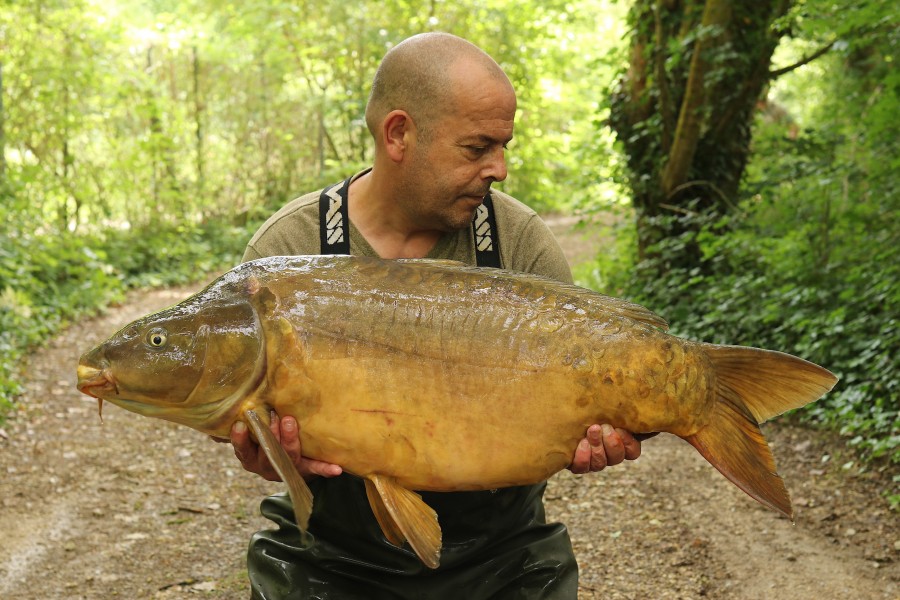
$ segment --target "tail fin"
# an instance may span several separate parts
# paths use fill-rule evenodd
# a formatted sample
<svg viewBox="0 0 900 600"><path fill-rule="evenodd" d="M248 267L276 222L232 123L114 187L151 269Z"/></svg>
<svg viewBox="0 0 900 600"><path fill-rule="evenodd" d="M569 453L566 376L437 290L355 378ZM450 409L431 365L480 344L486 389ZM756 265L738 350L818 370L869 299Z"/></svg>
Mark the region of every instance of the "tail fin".
<svg viewBox="0 0 900 600"><path fill-rule="evenodd" d="M717 379L717 402L709 423L706 427L687 439L708 461L737 486L760 502L792 518L791 501L781 478L776 472L774 458L757 424L789 410L803 406L821 397L835 385L837 378L827 370L799 358L783 353L753 348L704 344L703 348L713 363Z"/></svg>

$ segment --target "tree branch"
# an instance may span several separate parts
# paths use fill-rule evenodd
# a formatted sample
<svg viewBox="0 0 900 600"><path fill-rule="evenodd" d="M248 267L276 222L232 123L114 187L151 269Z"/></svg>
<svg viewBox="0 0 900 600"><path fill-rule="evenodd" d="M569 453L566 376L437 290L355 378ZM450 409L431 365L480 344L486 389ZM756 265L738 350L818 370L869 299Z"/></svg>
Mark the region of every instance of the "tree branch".
<svg viewBox="0 0 900 600"><path fill-rule="evenodd" d="M774 79L794 70L809 63L825 54L833 47L837 40L835 39L830 42L826 45L792 65L772 71L769 71L769 79Z"/></svg>
<svg viewBox="0 0 900 600"><path fill-rule="evenodd" d="M713 191L727 206L736 211L739 209L719 187L712 182L707 180L692 180L684 183L676 187L668 193L666 200L671 200L675 195L684 190L693 187L706 187ZM660 207L665 207L661 203Z"/></svg>

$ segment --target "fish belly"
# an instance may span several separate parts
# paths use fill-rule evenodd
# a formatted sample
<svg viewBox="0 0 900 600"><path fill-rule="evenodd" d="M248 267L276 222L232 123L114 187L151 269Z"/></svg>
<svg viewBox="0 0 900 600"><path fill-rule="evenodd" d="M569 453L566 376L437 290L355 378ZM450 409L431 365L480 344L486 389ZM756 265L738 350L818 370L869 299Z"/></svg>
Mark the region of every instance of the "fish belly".
<svg viewBox="0 0 900 600"><path fill-rule="evenodd" d="M300 421L305 455L341 465L348 471L361 476L374 474L389 475L411 489L443 491L489 489L540 482L570 464L576 446L592 423L608 423L634 431L690 432L698 428L698 393L674 397L675 386L633 355L629 364L619 350L611 361L603 361L588 372L564 365L539 369L527 364L458 363L403 354L310 361L303 370L315 401L286 403L276 407L280 414L292 414Z"/></svg>

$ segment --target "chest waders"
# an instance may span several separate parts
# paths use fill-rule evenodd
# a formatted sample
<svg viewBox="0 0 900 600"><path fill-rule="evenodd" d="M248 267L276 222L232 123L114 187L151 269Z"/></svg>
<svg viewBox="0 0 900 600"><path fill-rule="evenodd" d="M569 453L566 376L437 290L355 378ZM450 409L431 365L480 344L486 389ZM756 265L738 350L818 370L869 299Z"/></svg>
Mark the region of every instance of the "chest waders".
<svg viewBox="0 0 900 600"><path fill-rule="evenodd" d="M563 524L546 524L542 500L545 484L476 492L421 492L422 499L436 511L443 532L440 568L427 569L408 547L397 548L385 539L369 505L362 480L348 473L334 478L317 478L308 482L315 498L307 539L303 541L296 526L289 497L285 493L269 497L261 505L261 513L280 527L276 530L264 530L253 535L248 554L248 570L253 600L460 600L534 600L575 600L577 593L577 567L568 534ZM347 202L350 179L322 190L319 207L321 254L351 254ZM489 192L476 213L472 229L478 266L501 267L499 239L492 197Z"/></svg>

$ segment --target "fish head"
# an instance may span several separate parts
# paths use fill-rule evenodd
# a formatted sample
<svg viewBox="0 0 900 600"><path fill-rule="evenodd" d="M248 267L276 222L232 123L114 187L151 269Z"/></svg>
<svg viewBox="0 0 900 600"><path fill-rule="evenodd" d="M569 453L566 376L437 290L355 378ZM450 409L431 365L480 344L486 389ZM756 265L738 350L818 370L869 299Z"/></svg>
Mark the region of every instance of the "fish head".
<svg viewBox="0 0 900 600"><path fill-rule="evenodd" d="M138 414L174 421L208 433L227 436L228 420L244 396L258 384L264 372L264 355L261 331L254 309L244 298L215 295L206 291L168 309L139 319L124 327L110 338L82 356L78 366L78 390L103 402L107 401Z"/></svg>

